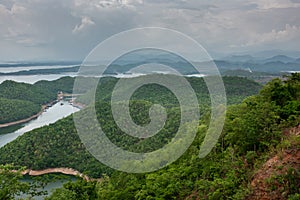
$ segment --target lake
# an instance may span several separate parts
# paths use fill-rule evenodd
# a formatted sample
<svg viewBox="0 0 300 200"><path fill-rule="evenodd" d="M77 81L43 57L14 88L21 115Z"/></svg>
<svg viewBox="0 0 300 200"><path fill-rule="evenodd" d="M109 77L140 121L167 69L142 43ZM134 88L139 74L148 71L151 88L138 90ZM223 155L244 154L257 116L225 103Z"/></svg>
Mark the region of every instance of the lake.
<svg viewBox="0 0 300 200"><path fill-rule="evenodd" d="M43 179L44 181L47 180L47 181L46 185L42 188L38 188L38 191L46 191L47 193L46 195L36 196L31 199L40 200L42 200L46 198L44 197L50 196L55 189L60 188L67 182L71 181L75 181L79 178L77 178L73 176L56 174L47 174L49 175L44 175L37 177L32 177L28 175L25 175L22 181L24 182L33 183L35 178L39 178L37 179L39 180ZM22 194L14 198L22 198L27 199L25 198L29 196L26 194Z"/></svg>
<svg viewBox="0 0 300 200"><path fill-rule="evenodd" d="M50 81L58 79L65 76L69 76L73 77L76 76L76 73L62 73L58 74L48 74L28 75L6 75L0 76L0 85L3 81L8 80L12 80L17 82L21 82L33 84L34 83L41 80L46 80ZM46 65L42 66L38 66L32 65L34 66L28 66L8 67L0 67L0 73L4 73L15 72L31 70L48 69L56 69L73 67L76 65L58 65L48 66Z"/></svg>
<svg viewBox="0 0 300 200"><path fill-rule="evenodd" d="M32 70L51 69L55 69L66 68L70 68L76 66L74 65L55 65L51 66L43 65L39 66L37 65L35 66L26 66L10 67L0 67L0 72L3 73L7 73L16 72Z"/></svg>
<svg viewBox="0 0 300 200"><path fill-rule="evenodd" d="M56 122L56 121L65 117L73 113L78 111L79 109L69 104L69 102L65 101L60 101L49 108L38 117L38 118L34 119L27 123L25 123L23 127L11 133L4 134L0 135L0 148L4 146L6 144L14 140L19 136L31 130ZM63 105L60 104L62 103Z"/></svg>
<svg viewBox="0 0 300 200"><path fill-rule="evenodd" d="M27 75L9 76L0 76L0 84L6 80L12 80L17 82L21 82L33 84L34 83L41 80L46 80L50 81L58 79L62 77L69 76L74 77L77 75L74 73L66 73L62 74L58 74L40 75Z"/></svg>
<svg viewBox="0 0 300 200"><path fill-rule="evenodd" d="M4 146L6 144L14 140L19 136L31 130L56 122L56 121L65 117L75 112L79 111L79 109L69 104L69 102L62 100L46 110L46 112L43 112L38 118L34 119L29 122L25 123L21 128L11 133L4 134L0 135L0 148ZM70 180L70 179L62 178L64 179L56 180L47 184L42 190L47 191L49 195L53 189L60 188L66 182ZM27 182L31 182L32 180L28 175L23 181ZM33 198L37 200L43 199L46 197L44 196L40 196L38 197ZM71 181L76 179L75 177L71 177ZM21 197L26 197L26 195L21 195Z"/></svg>
<svg viewBox="0 0 300 200"><path fill-rule="evenodd" d="M33 84L38 81L43 80L45 80L52 81L66 76L75 77L77 76L77 73L73 72L68 72L70 73L49 74L24 75L4 75L0 76L0 84L6 80L12 80L18 82L22 82L26 83ZM44 69L55 69L73 67L76 65L57 65L55 66L30 66L8 67L0 67L0 73L16 72L20 71ZM118 78L132 78L145 75L148 73L154 73L163 74L174 73L171 71L159 71L155 70L153 71L149 71L146 73L141 73L133 71L132 73L120 73L112 75L104 75L100 77L107 76L112 76ZM193 74L189 75L185 75L188 77L202 77L206 75L204 74Z"/></svg>

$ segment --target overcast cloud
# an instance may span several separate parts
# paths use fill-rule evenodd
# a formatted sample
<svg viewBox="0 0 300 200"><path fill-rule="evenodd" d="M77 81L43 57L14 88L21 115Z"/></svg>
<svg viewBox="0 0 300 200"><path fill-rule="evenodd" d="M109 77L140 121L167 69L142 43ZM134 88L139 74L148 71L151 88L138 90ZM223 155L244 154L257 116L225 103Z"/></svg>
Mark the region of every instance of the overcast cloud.
<svg viewBox="0 0 300 200"><path fill-rule="evenodd" d="M300 46L300 0L198 0L90 0L0 0L0 60L81 60L100 42L113 34L132 28L151 26L156 26L174 29L189 35L200 43L211 53L227 54L233 52L256 51L272 49L279 49L293 51L298 51Z"/></svg>

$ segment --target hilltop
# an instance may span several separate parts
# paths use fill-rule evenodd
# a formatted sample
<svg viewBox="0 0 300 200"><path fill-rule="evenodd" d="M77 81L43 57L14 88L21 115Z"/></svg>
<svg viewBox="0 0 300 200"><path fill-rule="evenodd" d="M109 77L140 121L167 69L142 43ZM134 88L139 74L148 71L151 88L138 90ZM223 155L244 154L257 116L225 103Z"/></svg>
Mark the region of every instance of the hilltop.
<svg viewBox="0 0 300 200"><path fill-rule="evenodd" d="M61 120L51 125L37 129L27 133L0 149L0 164L13 163L18 166L25 166L30 169L42 169L56 167L70 167L93 177L102 177L101 182L80 180L76 182L69 183L54 192L49 199L140 199L153 199L157 198L166 199L245 199L255 197L260 194L256 187L264 187L260 181L260 170L265 171L266 166L280 151L284 152L282 160L287 163L295 163L281 169L289 173L285 176L277 174L275 178L264 178L271 187L275 182L277 186L269 189L276 191L273 199L288 198L299 198L300 191L297 185L288 184L280 185L280 183L290 183L289 180L294 180L296 184L300 182L299 171L299 165L288 159L296 156L299 145L299 135L292 136L284 132L290 127L296 127L300 122L300 92L300 74L294 74L284 81L275 79L267 84L259 91L251 96L247 91L247 86L256 83L244 78L229 77L225 78L232 84L225 84L228 97L237 97L238 94L242 94L238 102L229 106L223 131L218 143L208 156L202 159L198 157L199 149L207 130L210 117L209 109L203 109L198 132L194 141L185 153L175 162L165 168L155 172L142 174L130 174L112 170L93 158L85 149L78 137L71 116ZM110 112L109 95L105 95L96 103L96 107L98 119L111 141L122 148L135 152L145 152L160 148L174 136L165 133L175 133L178 122L178 109L175 101L167 110L169 119L166 123L165 129L155 137L144 140L133 138L121 132L114 123ZM146 112L153 103L160 99L173 98L167 94L162 97L159 92L160 88L155 88L154 98L142 97L143 87L135 95L131 103L133 121L139 124L146 124L150 122ZM195 91L205 91L197 84L203 80L194 78L188 81L194 82L198 87ZM104 90L108 91L115 79L109 79ZM199 98L206 98L204 93ZM238 87L245 89L239 92ZM283 188L286 193L279 192ZM280 167L276 163L275 168ZM100 95L101 91L96 94Z"/></svg>

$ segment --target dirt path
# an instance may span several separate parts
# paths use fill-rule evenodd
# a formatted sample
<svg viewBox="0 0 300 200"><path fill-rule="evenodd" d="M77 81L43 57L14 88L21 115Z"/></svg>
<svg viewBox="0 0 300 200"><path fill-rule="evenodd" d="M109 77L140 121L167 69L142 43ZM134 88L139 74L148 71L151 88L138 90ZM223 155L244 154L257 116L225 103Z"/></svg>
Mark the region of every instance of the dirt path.
<svg viewBox="0 0 300 200"><path fill-rule="evenodd" d="M34 170L28 169L22 172L22 175L26 175L27 174L31 176L38 176L46 174L55 173L60 173L68 175L77 176L78 176L86 180L87 181L94 181L94 180L98 181L102 180L100 178L98 179L89 178L88 176L74 169L70 168L47 168L49 169L39 170Z"/></svg>
<svg viewBox="0 0 300 200"><path fill-rule="evenodd" d="M68 175L79 176L87 180L89 180L89 178L78 171L71 168L47 168L49 169L39 170L33 170L29 169L22 172L23 175L27 174L31 176L38 176L46 174L55 173L60 173Z"/></svg>

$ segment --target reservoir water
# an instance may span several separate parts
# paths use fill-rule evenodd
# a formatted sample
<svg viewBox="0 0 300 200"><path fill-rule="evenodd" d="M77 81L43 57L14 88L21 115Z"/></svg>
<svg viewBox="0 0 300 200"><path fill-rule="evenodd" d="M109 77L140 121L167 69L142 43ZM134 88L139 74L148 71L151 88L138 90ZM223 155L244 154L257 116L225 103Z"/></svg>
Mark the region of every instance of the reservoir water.
<svg viewBox="0 0 300 200"><path fill-rule="evenodd" d="M60 101L49 108L38 117L39 118L34 119L27 123L25 123L23 127L11 133L0 135L0 148L4 146L6 144L14 140L19 136L31 130L56 122L56 121L65 117L75 112L79 111L79 109L69 104L69 102L65 101ZM40 190L47 191L49 196L49 194L51 194L54 189L62 187L63 184L68 181L72 180L76 180L77 179L73 176L70 180L65 178L51 182L47 183L45 187L40 189ZM28 182L32 182L32 179L28 176L22 181ZM38 196L33 198L33 199L40 200L45 198L45 196ZM24 198L28 195L22 194L24 195L18 196Z"/></svg>
<svg viewBox="0 0 300 200"><path fill-rule="evenodd" d="M75 73L70 72L70 73L49 74L27 75L1 75L0 78L0 85L3 81L8 80L12 80L18 82L23 82L32 84L38 81L42 80L46 80L51 81L66 76L72 76L72 77L76 76L76 73ZM64 65L46 66L48 65L40 66L34 66L36 65L31 66L27 66L9 67L9 64L8 67L6 67L0 66L0 73L4 73L15 72L33 70L49 69L53 69L68 68L76 66L74 65Z"/></svg>
<svg viewBox="0 0 300 200"><path fill-rule="evenodd" d="M14 140L19 136L29 131L55 122L58 120L70 115L71 114L75 112L79 111L79 109L70 105L68 101L63 100L55 104L44 112L37 118L32 120L29 122L24 124L23 127L11 133L4 134L0 135L0 148L4 146L6 144ZM67 176L65 174L61 179L52 181L46 184L44 188L40 188L39 191L46 191L48 195L36 196L32 198L36 200L41 200L52 193L54 189L59 188L61 188L63 184L71 180L71 181L75 181L76 177L69 176L68 178L63 178ZM27 175L26 175L24 179L22 180L25 182L31 182L33 181L31 177ZM23 194L19 196L16 196L16 198L25 198L29 195Z"/></svg>
<svg viewBox="0 0 300 200"><path fill-rule="evenodd" d="M50 66L44 65L38 66L34 65L36 66L26 66L10 67L0 67L0 72L3 73L19 72L22 71L34 70L51 69L69 68L76 66L74 65L56 65Z"/></svg>
<svg viewBox="0 0 300 200"><path fill-rule="evenodd" d="M63 74L58 74L40 75L27 75L9 76L0 76L0 84L6 80L12 80L16 82L21 82L33 84L34 83L41 80L46 80L50 81L58 79L62 77L69 76L73 77L77 75L74 73L65 73Z"/></svg>
<svg viewBox="0 0 300 200"><path fill-rule="evenodd" d="M49 108L38 117L38 118L34 119L27 123L21 128L11 133L0 135L0 148L4 146L6 144L14 140L19 136L31 130L56 122L56 121L65 117L73 113L78 111L79 109L69 104L69 102L65 101L60 101Z"/></svg>
<svg viewBox="0 0 300 200"><path fill-rule="evenodd" d="M44 195L31 197L31 199L38 200L42 200L46 197L51 195L55 189L60 188L67 182L71 181L75 181L79 179L73 176L63 175L49 174L51 175L44 175L39 177L39 180L45 178L44 176L47 176L46 179L49 180L43 188L38 188L38 191L44 191L48 193ZM27 175L25 175L23 180L21 181L30 183L34 182L34 177L31 177ZM21 198L25 199L28 198L29 195L25 194L21 194L21 195L15 197L17 200L17 198ZM50 177L50 181L49 179Z"/></svg>

